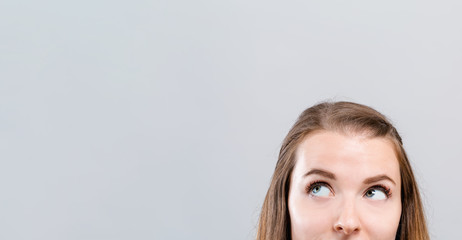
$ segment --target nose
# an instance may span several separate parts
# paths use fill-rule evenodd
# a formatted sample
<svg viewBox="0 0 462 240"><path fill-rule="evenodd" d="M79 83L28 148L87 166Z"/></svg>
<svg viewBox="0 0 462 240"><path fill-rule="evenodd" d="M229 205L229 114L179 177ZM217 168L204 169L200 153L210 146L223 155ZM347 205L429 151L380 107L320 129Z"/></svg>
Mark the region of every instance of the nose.
<svg viewBox="0 0 462 240"><path fill-rule="evenodd" d="M356 211L355 206L353 200L343 204L339 209L339 215L333 226L335 231L342 234L347 235L353 234L360 231L361 229L360 218L359 220L357 209Z"/></svg>

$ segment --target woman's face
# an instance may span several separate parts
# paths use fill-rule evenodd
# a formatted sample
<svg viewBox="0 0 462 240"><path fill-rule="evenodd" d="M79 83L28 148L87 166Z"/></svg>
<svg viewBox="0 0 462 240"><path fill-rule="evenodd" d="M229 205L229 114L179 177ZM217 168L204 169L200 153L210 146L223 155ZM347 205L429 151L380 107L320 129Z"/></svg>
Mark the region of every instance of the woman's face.
<svg viewBox="0 0 462 240"><path fill-rule="evenodd" d="M394 240L396 235L401 213L401 181L398 161L391 141L384 138L370 138L360 135L344 135L329 131L320 131L311 134L298 146L296 162L291 179L288 203L290 218L292 239L297 240L332 239L353 239Z"/></svg>

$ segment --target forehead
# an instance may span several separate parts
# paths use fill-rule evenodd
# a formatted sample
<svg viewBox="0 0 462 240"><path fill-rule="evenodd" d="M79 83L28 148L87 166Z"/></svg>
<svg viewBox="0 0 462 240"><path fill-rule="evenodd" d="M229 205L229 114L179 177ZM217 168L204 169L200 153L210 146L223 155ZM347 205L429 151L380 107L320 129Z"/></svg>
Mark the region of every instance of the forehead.
<svg viewBox="0 0 462 240"><path fill-rule="evenodd" d="M299 145L296 152L296 162L294 174L302 174L308 170L314 168L320 168L328 170L340 175L363 175L386 174L391 175L394 179L399 179L399 164L393 143L389 139L381 137L372 138L358 134L343 134L331 131L318 131L308 135Z"/></svg>

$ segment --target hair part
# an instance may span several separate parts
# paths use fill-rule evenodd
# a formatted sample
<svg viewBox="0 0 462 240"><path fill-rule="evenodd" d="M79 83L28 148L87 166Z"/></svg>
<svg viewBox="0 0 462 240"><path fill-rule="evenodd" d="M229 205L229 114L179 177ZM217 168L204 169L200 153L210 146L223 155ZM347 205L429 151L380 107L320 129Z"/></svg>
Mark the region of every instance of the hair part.
<svg viewBox="0 0 462 240"><path fill-rule="evenodd" d="M319 130L333 131L349 135L354 134L360 134L371 138L380 137L388 138L393 142L399 163L401 179L401 195L402 211L396 239L403 240L428 240L429 237L419 191L408 159L403 146L402 140L397 131L386 117L377 111L367 106L350 102L322 102L303 111L283 141L273 176L261 210L256 240L291 240L291 226L288 208L288 197L291 174L294 168L296 160L295 154L298 146L307 135Z"/></svg>

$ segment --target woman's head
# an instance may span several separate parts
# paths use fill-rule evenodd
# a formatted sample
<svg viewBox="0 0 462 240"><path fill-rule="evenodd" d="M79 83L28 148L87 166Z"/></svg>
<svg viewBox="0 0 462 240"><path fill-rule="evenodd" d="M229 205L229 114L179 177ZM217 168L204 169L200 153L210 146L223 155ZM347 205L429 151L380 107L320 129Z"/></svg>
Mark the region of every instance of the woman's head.
<svg viewBox="0 0 462 240"><path fill-rule="evenodd" d="M369 107L349 102L320 103L305 110L300 116L284 140L281 149L273 177L262 208L257 236L258 240L281 239L333 239L349 237L353 239L396 239L416 240L428 238L420 197L410 165L403 148L401 138L394 127L383 115Z"/></svg>

